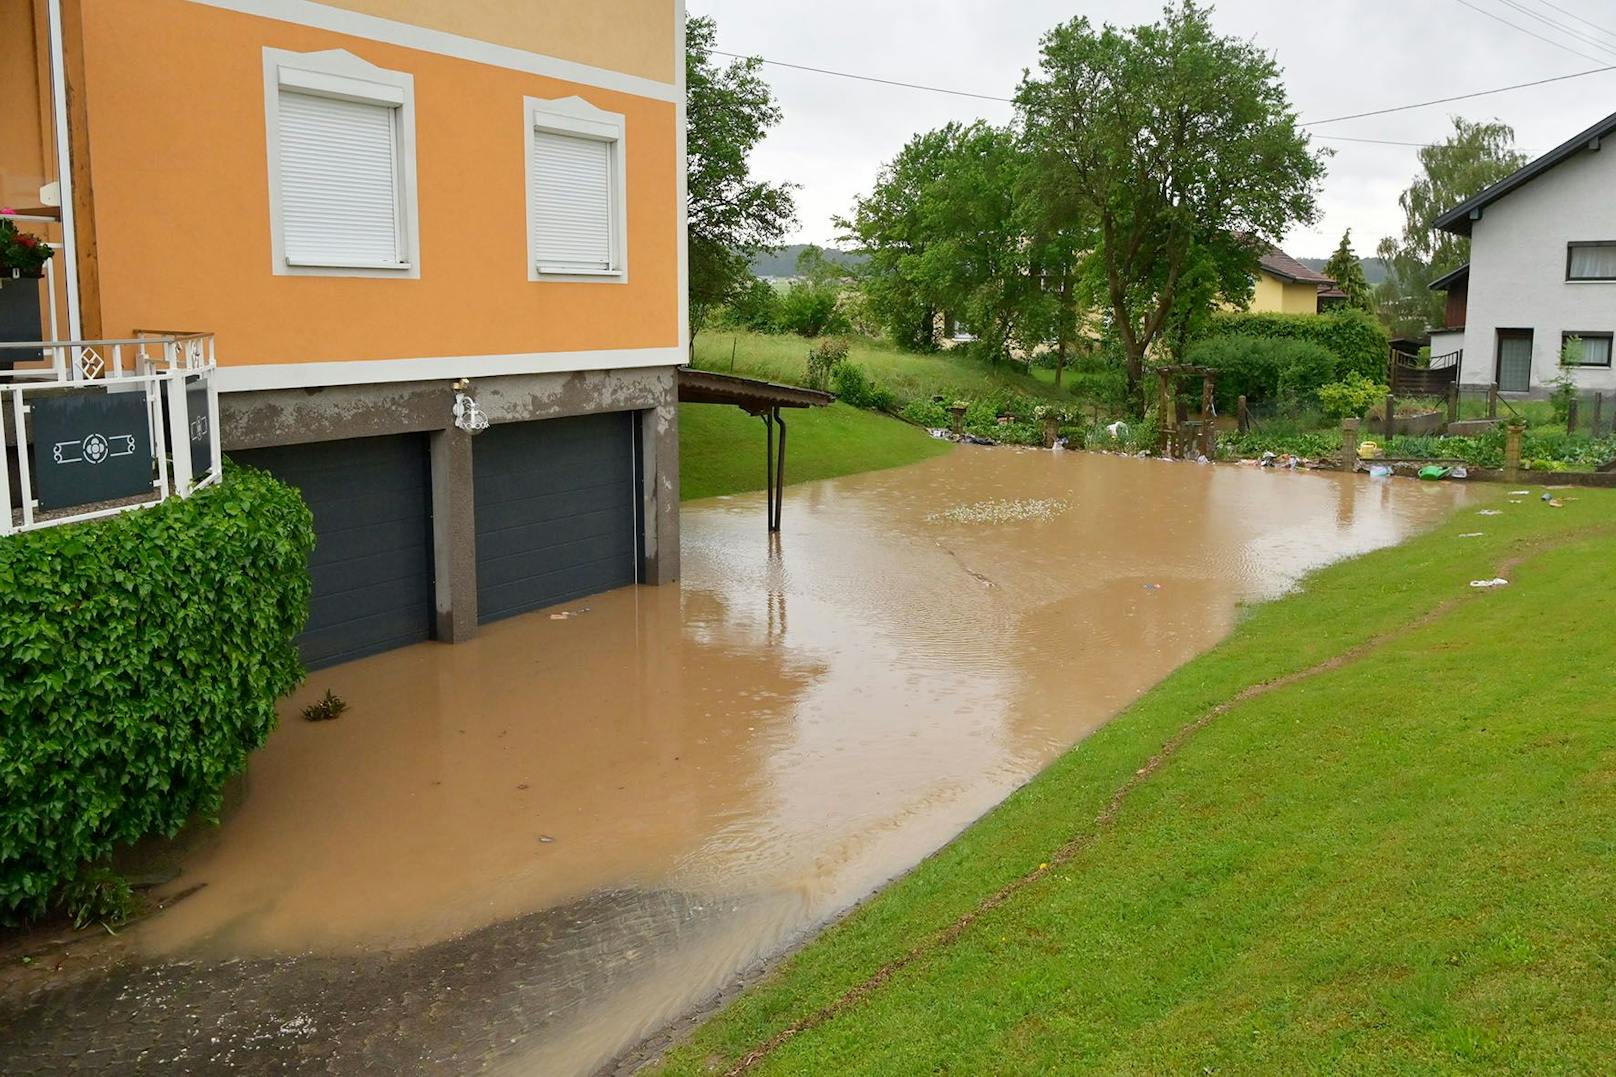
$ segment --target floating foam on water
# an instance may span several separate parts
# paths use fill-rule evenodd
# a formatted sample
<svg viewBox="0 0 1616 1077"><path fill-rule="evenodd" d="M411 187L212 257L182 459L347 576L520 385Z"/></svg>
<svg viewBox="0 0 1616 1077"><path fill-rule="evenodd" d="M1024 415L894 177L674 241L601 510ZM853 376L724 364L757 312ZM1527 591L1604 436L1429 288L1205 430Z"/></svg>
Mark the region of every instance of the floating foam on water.
<svg viewBox="0 0 1616 1077"><path fill-rule="evenodd" d="M927 516L927 522L941 522L996 524L1016 522L1049 520L1066 512L1070 506L1066 501L1059 499L996 499L958 506Z"/></svg>

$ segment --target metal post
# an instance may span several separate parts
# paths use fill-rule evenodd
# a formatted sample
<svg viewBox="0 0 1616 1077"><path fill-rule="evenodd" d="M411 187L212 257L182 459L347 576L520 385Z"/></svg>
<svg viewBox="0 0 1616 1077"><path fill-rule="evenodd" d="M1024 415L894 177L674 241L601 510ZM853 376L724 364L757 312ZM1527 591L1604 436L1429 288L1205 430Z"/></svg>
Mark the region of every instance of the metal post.
<svg viewBox="0 0 1616 1077"><path fill-rule="evenodd" d="M184 379L180 372L172 371L164 375L168 408L167 454L171 463L173 476L172 489L177 496L186 497L191 493L193 478L189 448L189 436L187 402Z"/></svg>
<svg viewBox="0 0 1616 1077"><path fill-rule="evenodd" d="M777 532L781 529L783 502L784 472L786 457L786 447L787 427L780 415L779 409L775 408L773 412L775 422L779 429L779 438L775 474L775 485L773 519L773 530Z"/></svg>
<svg viewBox="0 0 1616 1077"><path fill-rule="evenodd" d="M774 430L769 411L764 411L761 416L765 426L767 438L766 447L766 502L767 530L772 533L775 529L773 515L773 504L772 493L774 485Z"/></svg>
<svg viewBox="0 0 1616 1077"><path fill-rule="evenodd" d="M24 402L23 393L20 388L13 388L13 404L14 426L16 438L22 521L22 529L30 529L33 524L33 499L31 479L27 450L26 416L28 409ZM9 516L9 502L5 507Z"/></svg>
<svg viewBox="0 0 1616 1077"><path fill-rule="evenodd" d="M9 458L10 452L5 443L3 409L0 409L0 511L0 536L11 534L13 527L10 498ZM17 440L18 453L26 451L26 442L19 429Z"/></svg>
<svg viewBox="0 0 1616 1077"><path fill-rule="evenodd" d="M63 258L66 266L63 273L68 317L68 337L74 340L82 339L79 287L77 268L77 243L65 76L65 54L61 0L48 0L47 11L57 175L60 191Z"/></svg>

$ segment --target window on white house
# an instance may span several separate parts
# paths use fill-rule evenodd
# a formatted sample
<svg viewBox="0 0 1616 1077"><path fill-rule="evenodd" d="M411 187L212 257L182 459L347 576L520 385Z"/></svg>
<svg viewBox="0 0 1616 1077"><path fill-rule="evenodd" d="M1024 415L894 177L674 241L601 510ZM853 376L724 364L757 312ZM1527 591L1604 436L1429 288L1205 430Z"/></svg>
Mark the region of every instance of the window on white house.
<svg viewBox="0 0 1616 1077"><path fill-rule="evenodd" d="M604 112L575 97L557 101L528 101L528 182L530 279L583 277L621 279L625 270L626 240L626 204L624 186L624 124L622 116Z"/></svg>
<svg viewBox="0 0 1616 1077"><path fill-rule="evenodd" d="M1562 347L1565 358L1576 365L1592 367L1610 367L1612 363L1612 333L1563 333Z"/></svg>
<svg viewBox="0 0 1616 1077"><path fill-rule="evenodd" d="M1600 241L1596 242L1573 242L1568 245L1567 268L1567 281L1616 281L1616 241Z"/></svg>
<svg viewBox="0 0 1616 1077"><path fill-rule="evenodd" d="M278 273L339 275L418 276L413 145L412 76L380 69L344 52L300 54L265 49L275 268Z"/></svg>

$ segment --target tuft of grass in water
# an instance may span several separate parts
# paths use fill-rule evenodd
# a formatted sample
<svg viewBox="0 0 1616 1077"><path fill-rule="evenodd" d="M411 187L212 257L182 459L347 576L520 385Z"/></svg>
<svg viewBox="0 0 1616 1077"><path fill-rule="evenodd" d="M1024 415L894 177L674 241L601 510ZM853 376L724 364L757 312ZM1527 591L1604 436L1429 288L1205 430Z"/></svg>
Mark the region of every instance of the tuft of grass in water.
<svg viewBox="0 0 1616 1077"><path fill-rule="evenodd" d="M302 716L306 721L314 722L331 720L336 718L346 711L347 703L328 689L320 699L305 706L302 712Z"/></svg>
<svg viewBox="0 0 1616 1077"><path fill-rule="evenodd" d="M126 879L107 868L91 866L85 868L70 882L63 886L59 900L76 929L81 929L97 922L110 933L130 920L138 910L139 902Z"/></svg>
<svg viewBox="0 0 1616 1077"><path fill-rule="evenodd" d="M665 1073L729 1072L751 1051L770 1044L755 1073L1608 1072L1616 1025L1616 708L1607 673L1616 663L1616 619L1587 596L1609 594L1609 566L1616 555L1616 493L1584 490L1555 510L1533 498L1514 506L1498 490L1488 518L1471 505L1424 537L1319 571L1286 598L1251 608L1226 642L1180 669L935 855L831 928L701 1027L663 1062ZM1472 593L1470 579L1507 577L1508 587ZM1018 879L1020 888L996 907L984 901ZM1256 694L1251 688L1305 671L1310 673ZM1081 838L1067 860L1053 854Z"/></svg>

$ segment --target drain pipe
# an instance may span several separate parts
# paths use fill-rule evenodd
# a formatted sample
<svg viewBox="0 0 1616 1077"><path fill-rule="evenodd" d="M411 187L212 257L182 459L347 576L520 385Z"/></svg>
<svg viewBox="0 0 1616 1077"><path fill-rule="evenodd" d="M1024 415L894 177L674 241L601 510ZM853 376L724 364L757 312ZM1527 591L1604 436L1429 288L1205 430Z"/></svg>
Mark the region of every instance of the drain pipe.
<svg viewBox="0 0 1616 1077"><path fill-rule="evenodd" d="M61 0L47 0L51 79L62 232L62 244L65 266L62 275L64 281L68 319L69 339L78 340L82 338L75 218L65 76L65 51Z"/></svg>

